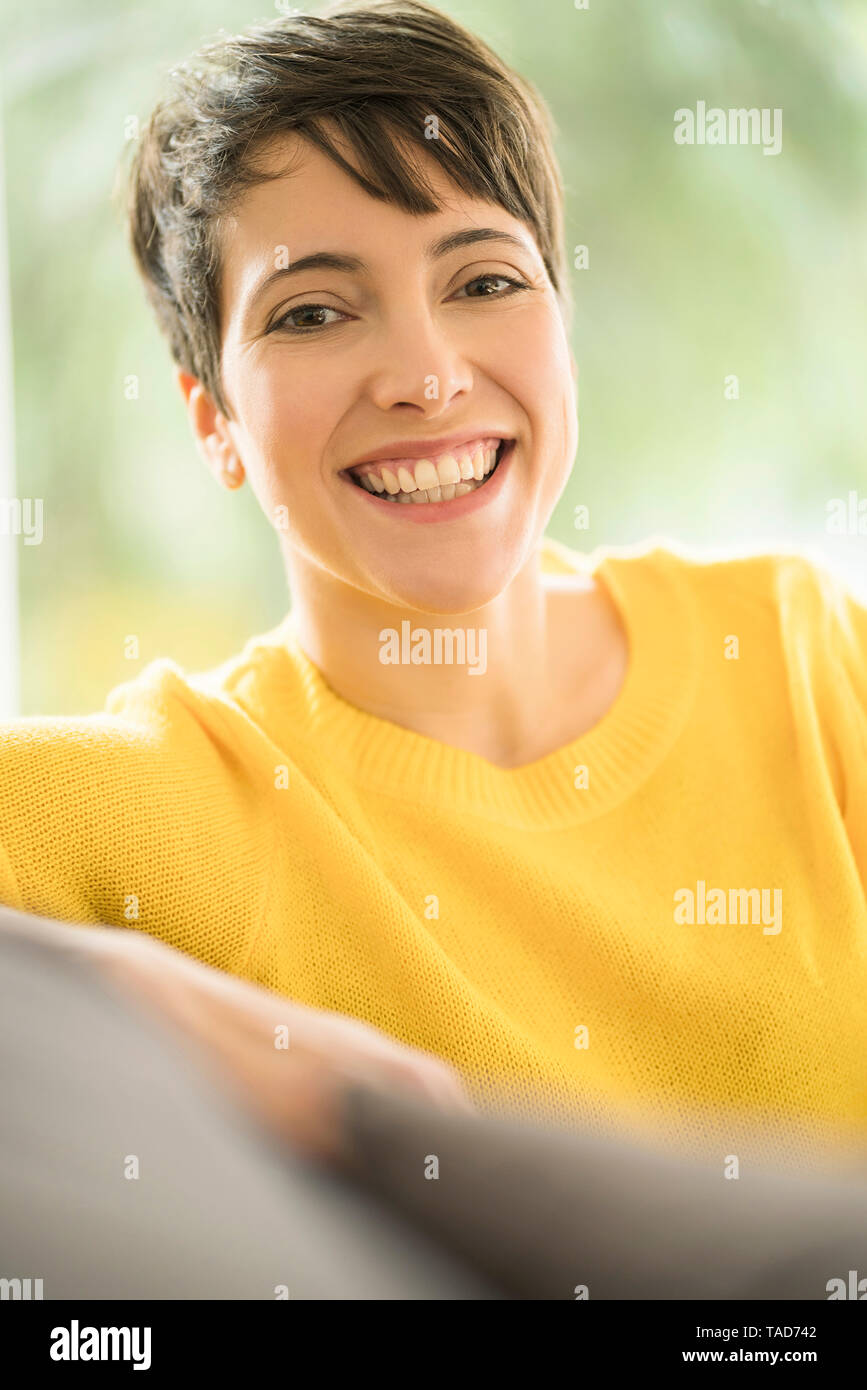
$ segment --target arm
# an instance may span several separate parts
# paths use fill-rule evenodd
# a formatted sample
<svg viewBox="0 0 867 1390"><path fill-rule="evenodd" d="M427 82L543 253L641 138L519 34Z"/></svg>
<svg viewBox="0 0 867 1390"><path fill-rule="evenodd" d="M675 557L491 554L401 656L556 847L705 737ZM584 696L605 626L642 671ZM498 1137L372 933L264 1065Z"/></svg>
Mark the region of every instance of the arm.
<svg viewBox="0 0 867 1390"><path fill-rule="evenodd" d="M335 1107L340 1088L350 1082L413 1093L435 1106L469 1112L472 1108L455 1071L435 1056L404 1045L359 1020L336 1013L314 1009L206 965L146 934L102 926L79 926L0 908L0 932L34 938L50 949L87 960L135 1006L156 1011L203 1055L206 1064L230 1085L268 1128L310 1154L326 1155L335 1149L337 1130Z"/></svg>

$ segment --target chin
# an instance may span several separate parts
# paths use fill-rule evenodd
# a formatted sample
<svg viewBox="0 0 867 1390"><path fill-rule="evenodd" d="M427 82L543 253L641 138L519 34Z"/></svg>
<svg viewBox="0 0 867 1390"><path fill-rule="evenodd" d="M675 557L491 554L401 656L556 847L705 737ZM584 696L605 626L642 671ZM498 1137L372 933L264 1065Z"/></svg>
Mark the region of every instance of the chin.
<svg viewBox="0 0 867 1390"><path fill-rule="evenodd" d="M474 612L497 598L514 577L517 567L507 564L501 554L481 573L478 560L471 560L464 566L444 567L442 574L433 575L429 572L412 576L404 572L393 576L382 584L381 591L394 606L410 609L422 615L458 615Z"/></svg>

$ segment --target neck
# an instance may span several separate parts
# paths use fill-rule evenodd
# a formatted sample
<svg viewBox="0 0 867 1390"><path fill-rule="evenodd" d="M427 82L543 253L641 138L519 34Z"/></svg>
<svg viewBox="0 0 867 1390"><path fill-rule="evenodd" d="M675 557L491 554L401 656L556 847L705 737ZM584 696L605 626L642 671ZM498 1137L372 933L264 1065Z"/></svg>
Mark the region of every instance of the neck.
<svg viewBox="0 0 867 1390"><path fill-rule="evenodd" d="M497 598L472 612L440 614L400 608L347 585L293 551L287 559L293 599L292 622L302 648L334 692L359 709L443 742L468 749L505 766L520 759L520 750L533 743L551 705L551 676L554 642L551 628L549 594L535 553Z"/></svg>

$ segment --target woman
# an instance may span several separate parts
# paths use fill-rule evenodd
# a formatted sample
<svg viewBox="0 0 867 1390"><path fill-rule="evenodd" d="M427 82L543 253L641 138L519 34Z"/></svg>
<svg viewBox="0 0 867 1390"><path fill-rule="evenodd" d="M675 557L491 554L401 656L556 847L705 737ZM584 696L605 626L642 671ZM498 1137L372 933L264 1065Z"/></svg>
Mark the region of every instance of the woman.
<svg viewBox="0 0 867 1390"><path fill-rule="evenodd" d="M178 71L137 145L130 185L131 240L148 295L169 342L198 450L225 487L249 482L282 547L293 605L288 619L213 672L192 676L163 659L111 693L101 716L19 720L2 729L0 889L10 907L70 921L130 927L226 974L215 977L144 942L92 937L241 1072L246 1038L252 1077L279 1021L345 1066L404 1068L453 1103L452 1067L478 1104L568 1113L590 1131L616 1124L719 1163L768 1155L798 1165L822 1150L863 1149L867 1120L863 1059L867 1042L867 612L822 573L794 555L702 562L662 546L583 557L543 536L570 473L578 436L559 178L544 103L493 52L445 15L409 0L285 18L211 45Z"/></svg>

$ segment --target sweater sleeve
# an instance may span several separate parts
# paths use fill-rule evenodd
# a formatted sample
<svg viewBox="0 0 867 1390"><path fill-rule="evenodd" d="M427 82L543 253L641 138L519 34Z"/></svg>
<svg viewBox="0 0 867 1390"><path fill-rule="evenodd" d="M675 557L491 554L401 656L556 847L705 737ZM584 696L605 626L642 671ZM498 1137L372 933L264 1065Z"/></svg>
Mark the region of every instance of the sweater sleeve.
<svg viewBox="0 0 867 1390"><path fill-rule="evenodd" d="M146 739L118 721L87 715L79 718L28 717L0 723L0 901L19 910L70 921L114 923L116 916L104 875L105 859L118 861L118 852L124 848L123 826L131 809L129 790L147 761Z"/></svg>
<svg viewBox="0 0 867 1390"><path fill-rule="evenodd" d="M845 787L843 813L852 849L867 893L867 607L837 581L825 576L831 625L832 646L837 658L840 680L841 723L845 732L844 773Z"/></svg>
<svg viewBox="0 0 867 1390"><path fill-rule="evenodd" d="M70 922L124 926L147 932L221 969L233 969L245 955L262 914L270 872L272 832L263 798L233 746L231 722L165 670L143 675L110 695L103 713L73 718L28 717L0 723L0 902L26 912Z"/></svg>
<svg viewBox="0 0 867 1390"><path fill-rule="evenodd" d="M813 609L816 632L814 683L816 689L822 692L821 707L826 712L841 774L840 808L858 871L867 895L867 606L849 590L844 583L821 565L807 564L815 605Z"/></svg>

